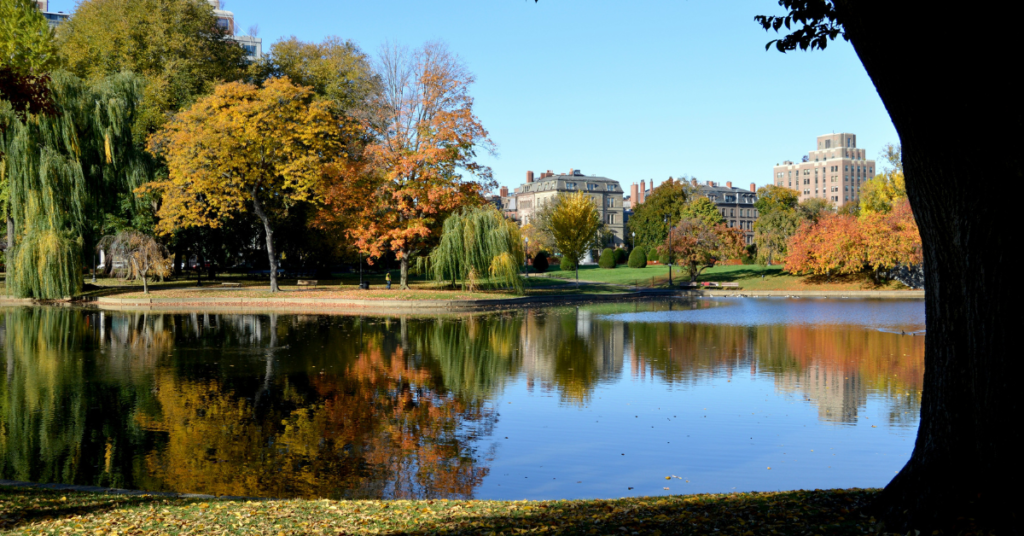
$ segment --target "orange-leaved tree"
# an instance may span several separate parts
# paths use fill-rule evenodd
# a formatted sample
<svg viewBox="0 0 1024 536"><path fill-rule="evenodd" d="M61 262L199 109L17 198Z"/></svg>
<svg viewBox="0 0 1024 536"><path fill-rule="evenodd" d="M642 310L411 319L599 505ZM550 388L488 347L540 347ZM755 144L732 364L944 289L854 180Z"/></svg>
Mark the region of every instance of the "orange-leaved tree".
<svg viewBox="0 0 1024 536"><path fill-rule="evenodd" d="M359 130L358 126L336 115L328 102L315 99L311 89L292 84L287 78L271 79L262 87L236 82L218 86L215 91L176 116L149 140L149 151L166 159L170 176L142 188L162 194L158 230L166 234L188 227L219 227L223 221L251 210L263 224L270 267L270 290L279 291L277 279L278 263L274 242L275 221L285 216L295 204L320 201L323 197L324 167L346 160L349 141Z"/></svg>
<svg viewBox="0 0 1024 536"><path fill-rule="evenodd" d="M695 281L704 270L715 265L720 260L739 257L743 254L743 233L740 229L728 226L724 223L711 223L710 219L699 217L688 217L683 219L674 227L670 229L664 244L659 249L663 252L667 251L679 266L687 270L690 282Z"/></svg>
<svg viewBox="0 0 1024 536"><path fill-rule="evenodd" d="M462 62L441 43L429 43L414 52L399 46L385 45L374 67L380 83L371 100L364 124L374 139L365 147L363 176L336 181L328 196L331 214L347 213L352 218L349 233L358 249L373 258L392 250L401 263L401 288L407 289L409 259L417 255L438 236L443 218L460 207L481 202L481 193L495 187L490 168L476 162L477 149L493 150L493 144L472 109L473 101L468 90L474 79Z"/></svg>
<svg viewBox="0 0 1024 536"><path fill-rule="evenodd" d="M860 223L862 227L868 265L875 271L888 270L901 265L905 266L918 265L923 262L922 245L920 234L908 199L905 197L894 204L890 212L868 212L861 216Z"/></svg>
<svg viewBox="0 0 1024 536"><path fill-rule="evenodd" d="M806 219L786 245L788 251L785 261L785 270L792 273L809 273L821 275L836 275L857 273L863 270L866 262L863 232L856 217L851 215L831 213L826 212L816 223Z"/></svg>

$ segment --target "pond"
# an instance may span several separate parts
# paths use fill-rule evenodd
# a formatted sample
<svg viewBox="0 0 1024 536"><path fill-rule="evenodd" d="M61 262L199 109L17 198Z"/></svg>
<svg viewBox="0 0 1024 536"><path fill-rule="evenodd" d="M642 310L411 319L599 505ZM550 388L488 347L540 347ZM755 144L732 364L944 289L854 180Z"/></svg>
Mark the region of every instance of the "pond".
<svg viewBox="0 0 1024 536"><path fill-rule="evenodd" d="M0 339L7 362L0 383L0 473L1 479L255 497L540 499L595 498L685 493L884 486L909 458L916 434L923 374L924 304L921 300L721 299L641 301L494 312L414 316L119 312L67 307L0 308Z"/></svg>

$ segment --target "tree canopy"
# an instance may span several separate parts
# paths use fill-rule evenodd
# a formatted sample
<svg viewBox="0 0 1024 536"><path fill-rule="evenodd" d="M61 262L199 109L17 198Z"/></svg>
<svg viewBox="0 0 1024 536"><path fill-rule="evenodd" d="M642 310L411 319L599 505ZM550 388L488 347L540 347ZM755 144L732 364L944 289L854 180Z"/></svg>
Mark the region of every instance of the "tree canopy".
<svg viewBox="0 0 1024 536"><path fill-rule="evenodd" d="M473 113L473 101L468 89L475 80L462 61L442 43L429 43L414 51L392 44L383 47L374 68L380 81L370 101L365 126L372 139L363 152L364 164L359 178L343 174L328 194L329 212L349 215L353 223L349 233L358 249L371 257L380 257L387 251L394 252L401 264L401 288L406 289L409 260L437 239L444 217L462 207L482 203L482 193L495 187L490 168L476 161L477 150L492 151L493 145L479 119Z"/></svg>
<svg viewBox="0 0 1024 536"><path fill-rule="evenodd" d="M463 288L474 287L476 281L486 277L494 284L510 287L520 294L524 292L523 282L519 274L525 260L522 237L518 225L500 214L491 204L481 207L465 208L449 216L444 223L440 243L429 255L429 267L436 281L461 282Z"/></svg>
<svg viewBox="0 0 1024 536"><path fill-rule="evenodd" d="M669 230L682 216L683 209L688 199L688 192L684 181L676 181L671 178L652 190L642 203L633 205L633 213L627 224L630 232L635 233L635 245L650 249L659 246L664 242ZM637 203L638 199L632 202Z"/></svg>
<svg viewBox="0 0 1024 536"><path fill-rule="evenodd" d="M158 193L161 197L159 231L168 234L179 228L202 226L219 227L224 220L251 211L262 222L270 268L271 290L276 292L278 260L274 242L274 227L296 204L321 201L324 194L324 170L328 165L345 163L347 142L359 129L335 115L329 103L315 100L311 89L296 86L286 79L272 79L262 88L238 82L218 86L215 92L179 114L149 141L150 151L166 158L170 174L166 179L151 183L142 190Z"/></svg>
<svg viewBox="0 0 1024 536"><path fill-rule="evenodd" d="M671 229L664 243L659 249L670 257L671 262L685 268L691 282L695 281L704 270L715 265L720 260L739 257L743 254L743 232L738 228L730 227L720 222L713 222L698 216L687 216Z"/></svg>
<svg viewBox="0 0 1024 536"><path fill-rule="evenodd" d="M240 80L245 70L245 52L238 44L228 39L228 32L219 26L209 3L204 0L84 0L77 5L74 15L58 27L57 38L60 55L66 68L78 76L87 79L97 79L125 71L131 71L146 78L144 112L138 117L143 127L139 132L152 131L166 121L165 113L185 108L203 95L209 94L218 82Z"/></svg>
<svg viewBox="0 0 1024 536"><path fill-rule="evenodd" d="M302 42L293 36L273 44L267 59L261 68L267 71L265 76L289 78L294 84L309 87L317 94L336 103L340 112L351 114L359 110L364 111L375 89L376 78L370 60L355 43L333 36L328 37L321 43Z"/></svg>
<svg viewBox="0 0 1024 536"><path fill-rule="evenodd" d="M601 228L601 219L592 197L581 191L570 194L559 194L551 216L550 227L556 246L561 253L564 259L568 259L575 268L576 276L578 281L578 264L589 249L597 246L599 241L598 233Z"/></svg>

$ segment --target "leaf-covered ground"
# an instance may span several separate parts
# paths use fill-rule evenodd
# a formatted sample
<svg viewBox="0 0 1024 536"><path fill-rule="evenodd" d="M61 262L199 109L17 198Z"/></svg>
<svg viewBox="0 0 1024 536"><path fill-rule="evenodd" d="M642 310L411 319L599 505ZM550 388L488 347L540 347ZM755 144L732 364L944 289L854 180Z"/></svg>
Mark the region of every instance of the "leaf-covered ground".
<svg viewBox="0 0 1024 536"><path fill-rule="evenodd" d="M629 498L610 500L539 501L458 501L454 500L382 501L281 500L275 501L205 500L63 492L20 488L0 488L0 530L24 534L359 534L613 534L617 535L700 534L881 534L881 525L860 511L879 490L827 490Z"/></svg>

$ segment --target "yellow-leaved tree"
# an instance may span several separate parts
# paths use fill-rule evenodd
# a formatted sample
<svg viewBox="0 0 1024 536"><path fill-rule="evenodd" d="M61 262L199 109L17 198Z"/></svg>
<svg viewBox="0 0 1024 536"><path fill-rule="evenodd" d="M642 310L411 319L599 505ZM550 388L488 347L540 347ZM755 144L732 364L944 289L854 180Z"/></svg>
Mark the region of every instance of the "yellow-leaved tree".
<svg viewBox="0 0 1024 536"><path fill-rule="evenodd" d="M349 143L359 127L334 113L329 102L316 99L309 88L294 85L286 77L268 81L263 88L237 82L218 86L213 94L200 100L174 118L149 140L149 151L166 159L170 176L141 188L162 194L158 231L167 234L189 227L219 227L224 220L251 211L263 225L270 268L270 290L279 291L277 279L278 263L274 242L275 222L286 216L291 208L300 203L317 202L323 198L323 167L347 160Z"/></svg>
<svg viewBox="0 0 1024 536"><path fill-rule="evenodd" d="M868 215L874 213L888 214L902 200L907 198L905 180L903 171L901 146L889 143L885 147L882 154L883 158L888 164L881 173L872 178L862 186L860 206L861 215Z"/></svg>
<svg viewBox="0 0 1024 536"><path fill-rule="evenodd" d="M563 261L570 260L576 268L576 278L578 283L578 264L588 250L596 246L599 239L597 234L602 225L595 201L591 196L580 191L573 194L561 194L556 200L556 204L550 218L550 228L556 246L563 256Z"/></svg>

